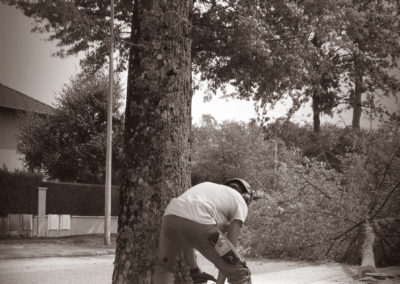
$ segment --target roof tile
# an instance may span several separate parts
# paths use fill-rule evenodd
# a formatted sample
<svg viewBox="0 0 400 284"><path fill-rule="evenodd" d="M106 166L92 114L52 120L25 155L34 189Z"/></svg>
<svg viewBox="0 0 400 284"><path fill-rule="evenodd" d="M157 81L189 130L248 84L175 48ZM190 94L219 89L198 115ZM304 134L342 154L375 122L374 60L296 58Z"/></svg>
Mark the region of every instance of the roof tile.
<svg viewBox="0 0 400 284"><path fill-rule="evenodd" d="M52 113L54 110L54 108L48 105L30 97L24 94L4 85L0 83L0 107L18 110L29 111L37 113L48 114Z"/></svg>

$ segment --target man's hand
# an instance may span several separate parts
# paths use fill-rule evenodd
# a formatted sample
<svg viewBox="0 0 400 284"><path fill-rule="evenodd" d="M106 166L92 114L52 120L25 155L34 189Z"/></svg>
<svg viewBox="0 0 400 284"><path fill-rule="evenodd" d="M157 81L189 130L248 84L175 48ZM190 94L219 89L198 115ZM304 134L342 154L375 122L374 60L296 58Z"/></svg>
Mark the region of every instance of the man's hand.
<svg viewBox="0 0 400 284"><path fill-rule="evenodd" d="M198 268L190 270L190 275L192 279L193 283L205 283L209 280L216 282L217 280L215 277L207 273L203 272Z"/></svg>

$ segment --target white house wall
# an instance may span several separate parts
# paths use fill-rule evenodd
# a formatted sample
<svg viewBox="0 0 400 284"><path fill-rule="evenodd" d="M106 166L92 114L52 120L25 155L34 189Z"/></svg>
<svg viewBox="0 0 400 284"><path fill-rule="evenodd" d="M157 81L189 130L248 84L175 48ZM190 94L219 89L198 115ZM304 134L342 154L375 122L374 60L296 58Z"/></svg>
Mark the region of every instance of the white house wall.
<svg viewBox="0 0 400 284"><path fill-rule="evenodd" d="M17 152L17 136L19 132L19 128L17 120L17 115L15 110L1 109L0 114L0 167L6 166L8 170L12 171L16 169L23 169L23 165L21 159L20 161L21 156Z"/></svg>

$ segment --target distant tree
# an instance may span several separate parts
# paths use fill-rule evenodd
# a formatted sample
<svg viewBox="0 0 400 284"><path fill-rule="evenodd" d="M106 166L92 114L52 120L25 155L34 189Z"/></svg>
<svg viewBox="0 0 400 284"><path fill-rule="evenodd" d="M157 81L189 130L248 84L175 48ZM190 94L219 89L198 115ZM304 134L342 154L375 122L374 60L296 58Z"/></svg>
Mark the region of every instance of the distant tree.
<svg viewBox="0 0 400 284"><path fill-rule="evenodd" d="M335 107L342 106L353 110L352 128L356 130L360 129L361 114L363 110L377 116L382 117L388 114L387 108L384 103L385 97L396 96L400 87L400 80L396 74L400 51L399 22L400 18L398 1L361 1L357 0L347 1L331 1L303 1L305 13L314 29L311 41L315 49L310 49L309 56L305 60L313 67L307 69L309 86L304 90L311 93L314 116L314 131L319 133L319 113L331 114L342 109Z"/></svg>
<svg viewBox="0 0 400 284"><path fill-rule="evenodd" d="M221 183L232 177L240 177L246 179L254 188L267 191L272 190L274 175L274 151L272 145L268 141L264 141L262 128L253 123L248 124L236 122L228 122L218 123L210 116L203 116L203 120L200 126L193 126L193 140L192 147L193 151L192 164L192 183L195 184L205 181L210 181Z"/></svg>
<svg viewBox="0 0 400 284"><path fill-rule="evenodd" d="M28 168L34 171L43 171L49 179L72 182L103 183L105 176L106 122L108 77L102 73L95 74L79 74L73 78L60 94L53 114L45 117L28 113L20 117L21 130L18 139L18 149L24 156L24 161ZM113 117L114 131L113 156L113 183L119 183L118 174L122 166L122 129L123 117L118 111L121 94L121 88L117 82L115 86L114 99L114 113Z"/></svg>
<svg viewBox="0 0 400 284"><path fill-rule="evenodd" d="M378 116L383 117L388 114L384 101L386 97L396 96L400 87L400 80L394 70L398 70L398 64L400 48L399 23L399 1L333 1L329 0L319 1L308 0L310 1L298 1L297 6L303 13L302 32L296 35L300 37L305 35L310 41L300 41L305 45L298 54L299 62L303 62L303 84L300 90L293 90L291 96L294 102L289 114L294 112L307 101L312 101L313 119L314 132L320 133L320 114L332 115L335 111L341 111L342 107L353 109L353 118L352 125L353 129L359 129L362 110Z"/></svg>
<svg viewBox="0 0 400 284"><path fill-rule="evenodd" d="M348 74L348 78L351 83L350 95L348 97L348 101L353 111L352 127L357 130L360 129L360 121L363 108L370 111L375 112L380 116L387 115L387 110L382 100L386 97L396 96L400 89L400 80L392 69L398 70L398 62L400 54L400 16L399 12L400 4L398 1L365 1L353 0L351 8L346 9L346 14L347 22L345 32L351 43L344 51L348 54L343 54L349 63Z"/></svg>
<svg viewBox="0 0 400 284"><path fill-rule="evenodd" d="M193 54L194 70L202 73L202 78L208 80L211 89L223 88L229 84L237 88L231 95L238 98L255 100L262 120L268 119L267 108L288 97L294 103L286 115L290 118L300 107L312 101L314 132L320 132L320 114L332 115L336 111L340 111L343 105L354 110L354 128L358 128L362 107L372 109L378 113L386 113L385 107L378 102L384 97L396 94L399 87L398 79L391 73L391 69L396 67L400 48L398 1L346 1L325 0L289 1L217 1L197 2L194 12L194 31ZM370 97L360 101L361 95Z"/></svg>
<svg viewBox="0 0 400 284"><path fill-rule="evenodd" d="M261 110L270 104L274 104L287 96L298 96L297 92L291 92L295 90L299 90L304 86L305 70L306 66L302 56L306 53L308 46L309 27L304 24L302 9L293 1L266 1L250 0L230 1L199 1L195 4L194 15L193 57L194 71L201 73L201 78L208 81L210 88L214 90L220 88L224 89L228 84L233 86L237 89L232 95L237 98L246 99L251 98L258 102L257 107ZM263 118L267 117L264 112Z"/></svg>
<svg viewBox="0 0 400 284"><path fill-rule="evenodd" d="M364 139L367 134L366 130L358 133L354 133L348 128L343 128L329 124L323 125L318 133L315 132L310 125L301 126L285 119L279 119L264 127L264 134L266 139L273 139L282 141L285 146L290 149L298 149L303 156L308 158L317 160L325 163L327 167L342 171L340 161L341 157L350 153L361 153L361 147L353 141L357 141L357 135Z"/></svg>
<svg viewBox="0 0 400 284"><path fill-rule="evenodd" d="M302 93L301 101L311 101L313 116L313 131L318 134L321 129L320 115L324 114L333 115L333 108L337 105L338 97L337 93L340 92L340 74L344 72L340 57L337 53L338 48L344 44L342 35L340 35L343 24L343 18L342 9L346 7L343 1L334 1L326 0L324 1L302 1L301 7L303 8L306 26L309 27L309 40L306 51L302 56L307 66L304 70L305 74L303 89L299 92ZM297 110L301 104L294 104L292 111Z"/></svg>
<svg viewBox="0 0 400 284"><path fill-rule="evenodd" d="M296 148L303 149L309 145L312 128L310 125L301 126L298 124L287 120L283 118L280 118L275 121L270 123L264 127L264 135L266 139L275 139L280 140L284 143L287 148Z"/></svg>

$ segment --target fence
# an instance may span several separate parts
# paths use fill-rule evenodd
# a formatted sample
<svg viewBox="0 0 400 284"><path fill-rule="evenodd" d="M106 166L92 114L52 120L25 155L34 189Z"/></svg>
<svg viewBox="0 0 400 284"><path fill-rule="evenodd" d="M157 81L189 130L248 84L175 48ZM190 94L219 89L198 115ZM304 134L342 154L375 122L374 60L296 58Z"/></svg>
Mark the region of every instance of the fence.
<svg viewBox="0 0 400 284"><path fill-rule="evenodd" d="M39 188L27 190L29 194L28 203L26 199L22 202L14 199L21 195L15 196L9 194L8 198L12 200L12 212L4 215L4 210L11 210L11 207L3 209L0 218L0 237L54 237L74 235L99 234L104 233L104 185L98 185L78 184L70 183L44 183ZM112 202L111 233L117 233L117 219L119 204L119 196L118 187L112 187ZM32 207L32 202L36 202L36 207ZM25 205L30 203L30 207Z"/></svg>

